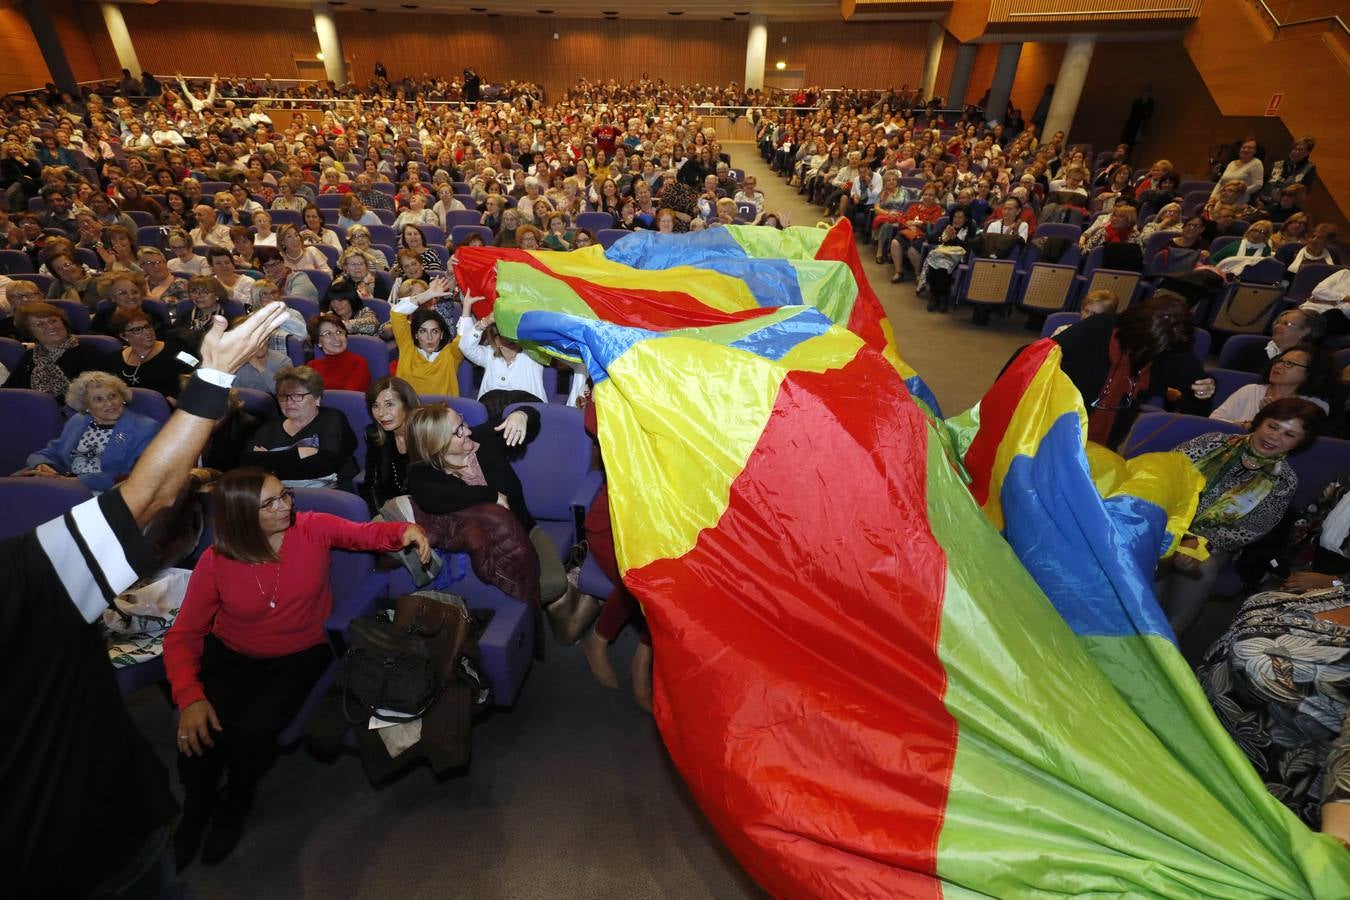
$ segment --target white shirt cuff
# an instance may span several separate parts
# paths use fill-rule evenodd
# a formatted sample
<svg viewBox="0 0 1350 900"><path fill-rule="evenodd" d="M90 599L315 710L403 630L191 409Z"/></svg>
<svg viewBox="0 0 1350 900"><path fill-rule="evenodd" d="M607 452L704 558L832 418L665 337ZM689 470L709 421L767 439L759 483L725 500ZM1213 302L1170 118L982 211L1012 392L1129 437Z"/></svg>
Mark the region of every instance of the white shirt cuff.
<svg viewBox="0 0 1350 900"><path fill-rule="evenodd" d="M196 370L196 375L205 381L216 386L224 388L230 388L235 380L236 375L209 368L201 367Z"/></svg>

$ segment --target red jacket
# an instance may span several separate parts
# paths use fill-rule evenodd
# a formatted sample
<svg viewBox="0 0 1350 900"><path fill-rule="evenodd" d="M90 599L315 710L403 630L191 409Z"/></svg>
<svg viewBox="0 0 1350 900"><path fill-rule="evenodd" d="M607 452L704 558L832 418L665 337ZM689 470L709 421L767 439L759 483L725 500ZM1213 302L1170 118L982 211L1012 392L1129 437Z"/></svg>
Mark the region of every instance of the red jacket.
<svg viewBox="0 0 1350 900"><path fill-rule="evenodd" d="M333 608L329 577L329 550L334 549L393 551L402 547L406 523L358 523L327 514L298 512L293 526L286 532L278 563L249 564L218 555L209 548L195 566L181 610L164 640L164 661L176 705L181 709L206 697L199 676L203 641L210 632L237 653L264 659L292 654L324 642L324 624Z"/></svg>
<svg viewBox="0 0 1350 900"><path fill-rule="evenodd" d="M333 356L316 356L309 364L320 376L323 381L325 390L351 390L365 392L371 384L372 376L365 358L354 352L347 351ZM380 373L379 377L383 377L386 373Z"/></svg>

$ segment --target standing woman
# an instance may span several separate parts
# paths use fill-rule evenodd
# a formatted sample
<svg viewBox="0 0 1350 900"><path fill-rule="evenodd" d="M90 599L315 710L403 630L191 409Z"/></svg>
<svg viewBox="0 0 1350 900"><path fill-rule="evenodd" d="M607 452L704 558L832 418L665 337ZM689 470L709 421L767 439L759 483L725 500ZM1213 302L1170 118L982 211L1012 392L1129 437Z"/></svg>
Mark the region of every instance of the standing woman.
<svg viewBox="0 0 1350 900"><path fill-rule="evenodd" d="M424 562L430 560L430 547L422 530L413 523L354 523L328 514L296 512L291 491L259 468L230 471L215 482L213 493L214 542L195 566L181 610L164 641L164 658L178 717L178 767L185 794L184 813L174 840L179 870L191 862L206 835L201 861L209 866L226 858L237 844L258 784L276 754L276 737L295 715L332 658L323 630L333 602L329 574L331 549L387 552L413 545ZM224 791L217 794L223 774L229 777Z"/></svg>
<svg viewBox="0 0 1350 900"><path fill-rule="evenodd" d="M407 494L407 469L409 461L407 437L408 416L422 404L418 395L405 380L395 377L385 377L374 383L366 393L366 400L373 423L365 428L367 451L364 470L365 476L362 492L374 515L391 498Z"/></svg>

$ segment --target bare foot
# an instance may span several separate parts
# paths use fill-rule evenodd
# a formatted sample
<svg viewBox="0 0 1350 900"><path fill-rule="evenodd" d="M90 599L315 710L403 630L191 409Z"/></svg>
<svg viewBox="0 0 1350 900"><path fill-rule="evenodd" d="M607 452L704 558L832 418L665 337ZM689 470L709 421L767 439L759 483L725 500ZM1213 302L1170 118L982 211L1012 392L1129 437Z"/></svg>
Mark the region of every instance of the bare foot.
<svg viewBox="0 0 1350 900"><path fill-rule="evenodd" d="M633 654L631 672L634 698L639 707L650 714L653 708L652 704L653 694L652 671L653 655L652 648L645 644L640 643Z"/></svg>
<svg viewBox="0 0 1350 900"><path fill-rule="evenodd" d="M617 675L608 657L608 641L593 630L582 642L582 651L594 678L600 685L613 690L619 690L620 684Z"/></svg>

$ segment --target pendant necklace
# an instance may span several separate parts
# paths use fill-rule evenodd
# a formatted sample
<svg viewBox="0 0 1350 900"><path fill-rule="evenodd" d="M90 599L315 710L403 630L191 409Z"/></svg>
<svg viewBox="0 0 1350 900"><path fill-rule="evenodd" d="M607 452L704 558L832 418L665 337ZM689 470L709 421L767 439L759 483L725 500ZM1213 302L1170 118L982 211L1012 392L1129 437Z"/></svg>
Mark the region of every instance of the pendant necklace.
<svg viewBox="0 0 1350 900"><path fill-rule="evenodd" d="M282 565L278 560L276 573L270 595L263 589L255 567L253 572L258 589L261 595L268 598L269 602L269 608L275 608L277 601L277 593L282 569Z"/></svg>

